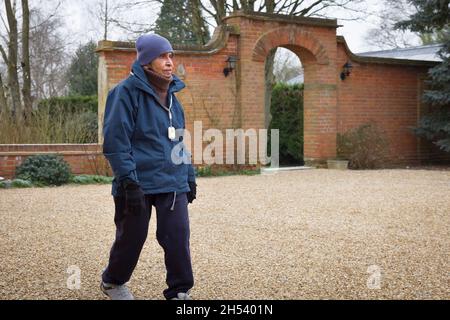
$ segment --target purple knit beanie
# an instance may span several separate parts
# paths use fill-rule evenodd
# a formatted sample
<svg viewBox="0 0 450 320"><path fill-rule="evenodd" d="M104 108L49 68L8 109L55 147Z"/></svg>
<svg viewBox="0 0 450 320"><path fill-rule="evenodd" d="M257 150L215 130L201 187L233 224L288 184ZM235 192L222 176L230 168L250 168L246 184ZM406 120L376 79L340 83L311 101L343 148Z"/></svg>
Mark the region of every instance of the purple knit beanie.
<svg viewBox="0 0 450 320"><path fill-rule="evenodd" d="M151 62L161 54L169 52L173 52L172 46L169 41L165 38L159 35L155 34L144 34L137 39L136 42L137 55L137 59L141 65L145 65Z"/></svg>

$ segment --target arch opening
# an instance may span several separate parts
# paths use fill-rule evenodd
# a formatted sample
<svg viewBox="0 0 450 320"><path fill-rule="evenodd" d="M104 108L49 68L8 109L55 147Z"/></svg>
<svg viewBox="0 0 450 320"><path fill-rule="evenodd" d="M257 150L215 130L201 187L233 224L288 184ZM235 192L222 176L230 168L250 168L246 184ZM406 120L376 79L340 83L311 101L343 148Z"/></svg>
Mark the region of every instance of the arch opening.
<svg viewBox="0 0 450 320"><path fill-rule="evenodd" d="M265 117L266 129L279 129L279 162L280 166L300 166L304 165L304 106L303 101L304 79L304 69L299 55L286 46L281 46L270 50L268 58L265 62L265 82L266 86L265 95ZM267 149L270 151L271 143L269 138ZM273 55L273 63L269 60Z"/></svg>

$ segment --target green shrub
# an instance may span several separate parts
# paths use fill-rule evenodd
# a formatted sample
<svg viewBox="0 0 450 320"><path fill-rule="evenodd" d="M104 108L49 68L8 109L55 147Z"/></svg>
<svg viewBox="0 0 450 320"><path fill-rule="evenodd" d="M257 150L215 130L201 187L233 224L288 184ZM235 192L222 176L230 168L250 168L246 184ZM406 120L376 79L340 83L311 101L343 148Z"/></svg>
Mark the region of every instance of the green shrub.
<svg viewBox="0 0 450 320"><path fill-rule="evenodd" d="M303 164L303 84L288 85L281 83L277 83L272 91L271 106L271 114L272 118L268 129L279 129L279 154L280 164ZM268 152L271 151L270 137L268 138Z"/></svg>
<svg viewBox="0 0 450 320"><path fill-rule="evenodd" d="M70 183L79 184L88 184L90 183L90 179L86 176L72 176L70 179Z"/></svg>
<svg viewBox="0 0 450 320"><path fill-rule="evenodd" d="M0 181L0 189L15 188L28 188L36 186L30 181L21 179L15 179L13 180L8 180Z"/></svg>
<svg viewBox="0 0 450 320"><path fill-rule="evenodd" d="M212 175L212 171L211 166L203 166L205 167L200 167L196 168L196 176L201 177L205 177L210 176Z"/></svg>
<svg viewBox="0 0 450 320"><path fill-rule="evenodd" d="M388 142L384 132L379 129L375 123L370 122L348 131L342 134L337 134L337 159L349 159L349 169L373 169L383 167L388 154Z"/></svg>
<svg viewBox="0 0 450 320"><path fill-rule="evenodd" d="M30 181L21 179L14 179L11 184L12 187L19 188L28 188L33 187L33 185Z"/></svg>
<svg viewBox="0 0 450 320"><path fill-rule="evenodd" d="M76 176L72 176L70 180L71 183L78 184L110 184L114 178L110 177L95 175L78 175Z"/></svg>
<svg viewBox="0 0 450 320"><path fill-rule="evenodd" d="M26 120L20 117L12 117L6 112L0 113L0 144L33 144L38 143L42 144L63 143L96 143L98 139L97 96L78 96L76 97L57 97L39 101L38 106Z"/></svg>
<svg viewBox="0 0 450 320"><path fill-rule="evenodd" d="M37 184L38 186L55 185L61 185L68 182L70 177L70 167L61 156L50 155L36 155L28 157L16 170L16 178L30 181Z"/></svg>
<svg viewBox="0 0 450 320"><path fill-rule="evenodd" d="M260 170L258 167L257 169L245 167L235 166L228 167L207 165L205 166L196 168L196 176L201 177L210 177L238 175L255 175L260 174Z"/></svg>

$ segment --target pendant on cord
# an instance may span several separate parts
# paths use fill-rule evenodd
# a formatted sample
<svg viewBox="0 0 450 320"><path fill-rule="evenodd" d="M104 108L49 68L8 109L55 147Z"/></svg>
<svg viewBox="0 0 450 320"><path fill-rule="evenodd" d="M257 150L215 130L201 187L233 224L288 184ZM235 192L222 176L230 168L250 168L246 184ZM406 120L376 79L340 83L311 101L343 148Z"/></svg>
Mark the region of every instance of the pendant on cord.
<svg viewBox="0 0 450 320"><path fill-rule="evenodd" d="M176 136L176 131L174 127L172 126L171 125L168 129L168 138L171 140L175 140Z"/></svg>

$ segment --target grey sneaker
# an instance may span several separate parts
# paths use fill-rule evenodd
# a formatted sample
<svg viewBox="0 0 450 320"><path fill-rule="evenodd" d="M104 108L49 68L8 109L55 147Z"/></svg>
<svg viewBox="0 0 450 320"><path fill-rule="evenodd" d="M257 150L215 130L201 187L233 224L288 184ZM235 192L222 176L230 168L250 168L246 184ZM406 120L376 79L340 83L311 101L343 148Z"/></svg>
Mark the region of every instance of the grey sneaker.
<svg viewBox="0 0 450 320"><path fill-rule="evenodd" d="M188 293L181 292L177 293L177 297L172 298L171 300L193 300L191 296L190 295L190 291L186 292Z"/></svg>
<svg viewBox="0 0 450 320"><path fill-rule="evenodd" d="M102 281L100 286L103 293L108 296L112 300L134 300L134 296L131 293L126 285L117 285L105 283Z"/></svg>

